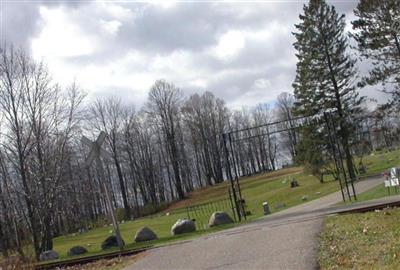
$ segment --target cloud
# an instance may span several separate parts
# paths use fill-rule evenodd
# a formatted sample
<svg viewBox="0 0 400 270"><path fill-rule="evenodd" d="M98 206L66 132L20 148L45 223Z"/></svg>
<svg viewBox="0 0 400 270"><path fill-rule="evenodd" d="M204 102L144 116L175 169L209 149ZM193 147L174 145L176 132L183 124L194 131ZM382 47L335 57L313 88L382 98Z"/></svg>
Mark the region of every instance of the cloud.
<svg viewBox="0 0 400 270"><path fill-rule="evenodd" d="M140 106L146 99L148 90L156 79L165 79L174 83L187 95L200 91L211 91L217 96L226 100L230 106L253 105L259 102L273 102L281 91L292 92L291 85L294 79L296 60L293 45L294 24L299 21L298 15L302 12L303 3L297 2L257 2L241 3L219 2L197 2L187 3L158 1L147 3L115 2L76 2L72 5L62 1L50 2L44 0L30 3L7 4L3 9L3 36L9 41L29 49L34 57L47 63L56 81L66 85L75 79L88 93L90 97L117 95ZM356 3L330 1L349 18ZM372 89L369 94L374 96Z"/></svg>
<svg viewBox="0 0 400 270"><path fill-rule="evenodd" d="M78 0L70 1L64 1L56 0L50 1L33 0L29 1L1 1L0 7L1 19L1 41L4 42L6 41L28 50L30 47L31 38L37 34L40 30L42 25L40 10L41 6L49 6L53 7L62 6L67 7L71 9L78 8L85 3L90 3L87 1L82 1Z"/></svg>
<svg viewBox="0 0 400 270"><path fill-rule="evenodd" d="M229 61L230 59L238 54L240 50L244 48L245 44L245 39L243 34L239 31L238 31L231 30L221 36L216 47L214 48L214 52L217 58L218 58L225 61Z"/></svg>
<svg viewBox="0 0 400 270"><path fill-rule="evenodd" d="M88 35L89 33L81 31L80 27L72 21L71 22L66 14L64 8L50 9L47 7L40 7L39 11L42 21L43 26L39 34L31 40L31 48L33 53L33 57L38 59L43 58L63 58L83 56L93 54L96 50L96 37ZM110 28L109 24L107 27Z"/></svg>

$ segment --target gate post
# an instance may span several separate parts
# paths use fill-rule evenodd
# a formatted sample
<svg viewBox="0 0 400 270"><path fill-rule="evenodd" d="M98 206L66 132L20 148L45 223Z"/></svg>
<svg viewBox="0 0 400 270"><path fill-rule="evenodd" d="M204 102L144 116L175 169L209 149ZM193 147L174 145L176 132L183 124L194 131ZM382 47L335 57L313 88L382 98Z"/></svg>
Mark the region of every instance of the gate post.
<svg viewBox="0 0 400 270"><path fill-rule="evenodd" d="M338 176L338 180L340 184L341 191L343 202L347 202L346 201L343 189L342 180L340 174L340 170L337 158L336 159L335 147L333 142L331 130L326 111L325 113L324 111L324 117L325 123L327 127L328 131L329 142L334 160Z"/></svg>
<svg viewBox="0 0 400 270"><path fill-rule="evenodd" d="M224 133L223 134L223 141L225 153L227 170L229 180L230 180L233 198L236 208L236 213L238 217L239 222L241 221L241 217L240 208L239 208L237 195L234 183L234 180L232 175L231 168L229 160L229 154L226 139L227 141L226 135L228 134ZM236 173L236 168L235 170L235 175ZM230 138L230 137L231 136L227 137ZM234 159L233 162L234 164Z"/></svg>

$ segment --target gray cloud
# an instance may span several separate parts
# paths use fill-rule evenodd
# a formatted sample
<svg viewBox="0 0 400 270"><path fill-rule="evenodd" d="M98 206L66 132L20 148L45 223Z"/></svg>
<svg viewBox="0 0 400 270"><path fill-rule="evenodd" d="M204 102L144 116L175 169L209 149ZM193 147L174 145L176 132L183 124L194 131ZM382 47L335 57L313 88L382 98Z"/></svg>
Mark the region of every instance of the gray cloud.
<svg viewBox="0 0 400 270"><path fill-rule="evenodd" d="M143 102L150 83L156 79L163 78L173 82L188 95L197 91L207 90L235 105L273 101L281 91L292 92L291 84L294 78L296 60L292 44L294 40L292 33L303 6L303 2L261 3L181 3L166 8L158 5L142 3L93 3L86 1L73 1L72 4L61 1L39 1L31 3L3 4L3 36L7 41L29 48L32 38L37 38L46 26L39 12L41 6L45 6L51 10L59 8L67 15L71 23L77 25L85 38L89 38L97 50L81 55L66 56L56 59L64 65L49 63L50 68L55 66L53 73L66 73L55 77L76 77L93 96L116 95L135 101L139 105ZM243 38L243 46L226 59L221 59L214 51L222 36L230 31L240 33ZM357 2L328 1L336 6L339 12L344 12L349 19ZM118 30L110 34L104 31L104 24L108 24ZM368 95L380 95L372 90L368 90Z"/></svg>
<svg viewBox="0 0 400 270"><path fill-rule="evenodd" d="M72 1L52 0L43 1L41 0L32 0L30 1L2 1L0 10L2 18L1 36L2 42L6 42L22 48L29 49L30 44L29 43L31 38L37 34L41 29L41 22L39 10L40 6L47 6L51 7L64 6L70 8L78 8L85 3L89 3L88 0L84 1L76 0Z"/></svg>

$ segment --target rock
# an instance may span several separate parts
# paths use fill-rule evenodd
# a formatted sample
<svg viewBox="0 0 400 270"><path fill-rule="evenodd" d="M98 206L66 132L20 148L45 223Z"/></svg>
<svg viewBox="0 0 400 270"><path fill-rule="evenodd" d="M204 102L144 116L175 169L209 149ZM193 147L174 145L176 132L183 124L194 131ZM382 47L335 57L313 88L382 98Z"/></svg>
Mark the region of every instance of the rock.
<svg viewBox="0 0 400 270"><path fill-rule="evenodd" d="M172 226L171 230L171 234L174 235L175 235L192 232L196 231L196 227L194 221L192 220L184 219L180 219Z"/></svg>
<svg viewBox="0 0 400 270"><path fill-rule="evenodd" d="M210 227L216 226L224 224L229 224L234 222L230 216L227 213L223 212L214 212L211 216L208 223Z"/></svg>
<svg viewBox="0 0 400 270"><path fill-rule="evenodd" d="M87 249L81 246L75 246L73 247L69 250L67 254L69 255L67 256L72 256L84 254L88 252Z"/></svg>
<svg viewBox="0 0 400 270"><path fill-rule="evenodd" d="M301 200L302 198L302 201L307 201L308 200L308 196L307 195L303 195L305 196L302 196Z"/></svg>
<svg viewBox="0 0 400 270"><path fill-rule="evenodd" d="M45 251L40 254L40 258L39 256L40 261L46 261L59 259L59 254L56 252L52 250L47 250L49 251Z"/></svg>
<svg viewBox="0 0 400 270"><path fill-rule="evenodd" d="M108 249L114 247L118 247L118 242L116 236L112 235L113 236L110 236L104 240L101 246L102 250ZM125 245L123 238L122 241L123 245Z"/></svg>
<svg viewBox="0 0 400 270"><path fill-rule="evenodd" d="M142 228L136 232L134 239L135 242L141 242L154 240L158 239L157 235L150 229L148 227L144 227Z"/></svg>

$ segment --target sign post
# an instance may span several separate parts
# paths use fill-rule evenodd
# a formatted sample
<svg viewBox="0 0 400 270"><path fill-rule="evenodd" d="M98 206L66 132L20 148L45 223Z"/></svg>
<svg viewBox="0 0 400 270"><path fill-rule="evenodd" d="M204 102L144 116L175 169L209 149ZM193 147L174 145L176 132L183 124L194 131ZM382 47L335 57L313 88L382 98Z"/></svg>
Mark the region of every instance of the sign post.
<svg viewBox="0 0 400 270"><path fill-rule="evenodd" d="M101 131L97 139L93 142L83 135L81 142L86 146L90 147L90 152L86 160L85 165L86 167L90 167L94 160L95 161L97 170L99 174L100 180L102 184L106 198L106 201L111 215L114 231L116 236L119 249L123 251L123 242L120 233L118 222L116 217L114 205L112 203L109 192L109 187L108 187L101 158L101 156L111 156L108 152L101 148L101 145L104 141L107 135L105 132Z"/></svg>

